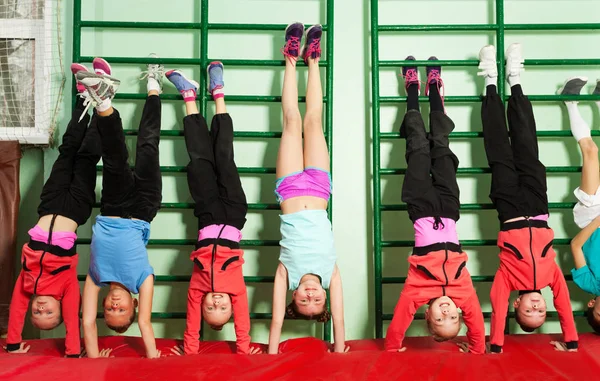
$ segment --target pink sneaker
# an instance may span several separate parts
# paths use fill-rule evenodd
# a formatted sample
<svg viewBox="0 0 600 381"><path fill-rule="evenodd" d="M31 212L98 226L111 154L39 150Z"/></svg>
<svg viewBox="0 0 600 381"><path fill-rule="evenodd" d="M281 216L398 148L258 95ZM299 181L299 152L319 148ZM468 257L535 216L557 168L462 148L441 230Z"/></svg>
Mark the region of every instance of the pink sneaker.
<svg viewBox="0 0 600 381"><path fill-rule="evenodd" d="M89 72L89 69L85 66L81 64L77 63L73 63L71 66L71 71L74 76L80 71ZM86 90L83 84L82 84L78 81L76 81L76 86L78 93L82 93Z"/></svg>
<svg viewBox="0 0 600 381"><path fill-rule="evenodd" d="M106 75L110 76L111 74L111 67L109 63L105 60L103 58L97 57L93 59L93 68L95 73L99 75Z"/></svg>

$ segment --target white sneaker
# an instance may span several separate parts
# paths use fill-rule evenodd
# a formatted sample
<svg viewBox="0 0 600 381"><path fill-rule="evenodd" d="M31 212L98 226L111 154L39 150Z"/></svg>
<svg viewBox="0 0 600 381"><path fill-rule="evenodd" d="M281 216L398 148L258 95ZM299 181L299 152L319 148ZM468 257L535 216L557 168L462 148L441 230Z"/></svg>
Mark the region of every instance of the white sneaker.
<svg viewBox="0 0 600 381"><path fill-rule="evenodd" d="M479 54L479 58L480 62L478 67L480 70L477 75L487 77L494 78L498 76L497 66L496 59L496 48L492 45L486 45L480 50Z"/></svg>
<svg viewBox="0 0 600 381"><path fill-rule="evenodd" d="M162 93L163 87L163 79L165 75L165 69L163 64L147 64L147 70L141 73L140 80L151 79L149 78L155 79L159 86L159 93ZM160 57L156 53L152 53L147 57L150 58L156 59Z"/></svg>
<svg viewBox="0 0 600 381"><path fill-rule="evenodd" d="M109 99L113 99L117 90L120 85L120 80L106 75L99 75L94 73L83 71L78 71L75 76L77 81L83 85L87 91L84 103L87 106L82 114L82 118L92 104L95 108L96 107L106 100Z"/></svg>
<svg viewBox="0 0 600 381"><path fill-rule="evenodd" d="M520 72L524 70L524 60L522 54L522 45L519 43L512 43L507 49L505 54L506 64L506 73L507 81L509 77L516 77L520 76Z"/></svg>

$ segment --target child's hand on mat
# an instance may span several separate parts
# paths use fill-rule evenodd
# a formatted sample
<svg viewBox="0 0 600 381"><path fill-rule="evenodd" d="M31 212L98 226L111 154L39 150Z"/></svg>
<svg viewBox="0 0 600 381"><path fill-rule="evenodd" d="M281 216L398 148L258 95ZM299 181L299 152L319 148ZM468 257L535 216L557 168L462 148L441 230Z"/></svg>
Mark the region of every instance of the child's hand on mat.
<svg viewBox="0 0 600 381"><path fill-rule="evenodd" d="M30 350L30 345L25 346L26 342L21 342L20 345L19 349L18 349L14 351L7 351L7 347L3 346L3 349L9 353L15 354L19 354L26 353Z"/></svg>
<svg viewBox="0 0 600 381"><path fill-rule="evenodd" d="M177 345L171 348L170 349L171 355L182 356L184 355L184 352L183 345Z"/></svg>
<svg viewBox="0 0 600 381"><path fill-rule="evenodd" d="M336 350L335 345L335 344L329 348L328 351L330 353L334 352L335 353L345 353L349 352L350 348L350 346L349 345L345 345L343 349L343 350Z"/></svg>
<svg viewBox="0 0 600 381"><path fill-rule="evenodd" d="M491 344L492 343L488 342L486 344L486 353L489 354L499 354L503 353L503 349L501 349L500 353L494 352L491 351Z"/></svg>
<svg viewBox="0 0 600 381"><path fill-rule="evenodd" d="M116 356L111 356L112 348L105 348L100 351L98 357L103 358L113 358Z"/></svg>
<svg viewBox="0 0 600 381"><path fill-rule="evenodd" d="M462 353L468 353L470 352L469 345L467 342L463 342L457 341L455 342L458 347L459 347L459 351Z"/></svg>
<svg viewBox="0 0 600 381"><path fill-rule="evenodd" d="M397 352L404 352L408 349L405 347L403 347L399 349L398 348Z"/></svg>
<svg viewBox="0 0 600 381"><path fill-rule="evenodd" d="M155 354L153 355L149 354L148 353L146 357L150 359L160 358L161 356L161 352L160 350L156 350Z"/></svg>
<svg viewBox="0 0 600 381"><path fill-rule="evenodd" d="M554 346L554 348L556 351L577 352L577 349L568 349L566 343L557 341L551 341L550 344Z"/></svg>
<svg viewBox="0 0 600 381"><path fill-rule="evenodd" d="M79 358L83 358L87 357L87 353L85 349L86 348L83 348L80 353Z"/></svg>
<svg viewBox="0 0 600 381"><path fill-rule="evenodd" d="M255 347L251 347L250 350L249 354L252 355L258 354L262 354L263 352L261 348L257 346Z"/></svg>

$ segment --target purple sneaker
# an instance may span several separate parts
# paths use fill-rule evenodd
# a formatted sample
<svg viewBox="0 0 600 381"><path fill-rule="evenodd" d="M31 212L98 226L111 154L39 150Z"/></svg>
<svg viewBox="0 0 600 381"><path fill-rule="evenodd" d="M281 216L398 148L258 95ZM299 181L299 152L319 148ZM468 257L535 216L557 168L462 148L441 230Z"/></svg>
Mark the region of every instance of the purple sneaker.
<svg viewBox="0 0 600 381"><path fill-rule="evenodd" d="M99 75L106 75L110 76L111 74L111 67L109 63L104 59L99 57L95 57L93 61L93 68L95 73Z"/></svg>
<svg viewBox="0 0 600 381"><path fill-rule="evenodd" d="M402 75L405 81L405 90L411 85L417 84L420 91L420 85L419 74L416 66L402 66ZM416 60L414 56L411 55L405 58L406 61L414 61Z"/></svg>
<svg viewBox="0 0 600 381"><path fill-rule="evenodd" d="M286 57L298 58L300 53L300 43L304 30L304 26L301 22L296 22L288 25L285 31L285 39L286 43L282 50L283 55Z"/></svg>
<svg viewBox="0 0 600 381"><path fill-rule="evenodd" d="M302 48L302 56L306 64L309 58L316 59L321 57L321 49L320 42L322 34L322 27L320 24L316 24L307 29L304 36L304 44Z"/></svg>
<svg viewBox="0 0 600 381"><path fill-rule="evenodd" d="M441 66L427 66L426 69L427 77L427 81L425 93L427 95L429 95L429 89L431 85L436 85L439 91L443 101L443 96L441 90L443 86L443 82L441 78ZM432 61L438 61L438 57L432 56L427 60Z"/></svg>

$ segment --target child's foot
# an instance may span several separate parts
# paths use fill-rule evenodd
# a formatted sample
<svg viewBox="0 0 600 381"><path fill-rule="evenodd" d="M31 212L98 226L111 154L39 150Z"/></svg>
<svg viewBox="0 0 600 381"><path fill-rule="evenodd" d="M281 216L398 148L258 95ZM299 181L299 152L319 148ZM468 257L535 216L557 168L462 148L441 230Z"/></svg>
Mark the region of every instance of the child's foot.
<svg viewBox="0 0 600 381"><path fill-rule="evenodd" d="M114 97L117 90L120 84L120 80L106 75L100 75L84 71L78 71L75 78L85 87L87 94L84 93L86 108L82 114L82 118L91 104L100 112L107 110L111 107L111 101Z"/></svg>
<svg viewBox="0 0 600 381"><path fill-rule="evenodd" d="M224 84L223 75L224 67L222 63L218 61L214 61L216 62L211 62L207 68L207 73L209 80L207 84L209 93L211 93L213 100L224 97Z"/></svg>
<svg viewBox="0 0 600 381"><path fill-rule="evenodd" d="M165 73L164 65L162 64L153 63L147 65L147 70L141 74L140 80L148 78L147 89L148 92L153 91L157 91L159 94L162 93L163 85L162 83ZM152 52L148 57L149 58L157 59L160 57Z"/></svg>
<svg viewBox="0 0 600 381"><path fill-rule="evenodd" d="M420 83L419 74L416 66L407 66L402 66L402 75L405 81L405 89L408 90L408 87L412 85L417 85L420 91ZM414 56L411 55L405 58L406 61L414 61L416 60Z"/></svg>
<svg viewBox="0 0 600 381"><path fill-rule="evenodd" d="M76 77L77 73L81 71L85 72L89 72L89 69L85 66L81 64L77 63L73 63L71 66L71 70L72 74ZM86 90L84 85L80 82L76 80L76 84L77 92L80 94L84 93Z"/></svg>
<svg viewBox="0 0 600 381"><path fill-rule="evenodd" d="M302 56L306 64L309 58L316 59L321 57L321 49L320 42L322 34L322 27L320 24L316 24L307 29L304 35L304 44L302 48Z"/></svg>
<svg viewBox="0 0 600 381"><path fill-rule="evenodd" d="M176 70L171 70L165 73L167 78L173 84L182 95L185 102L195 101L198 88L199 88L199 84L195 81L187 79L180 71Z"/></svg>
<svg viewBox="0 0 600 381"><path fill-rule="evenodd" d="M511 87L515 85L520 84L520 73L524 68L524 60L522 54L522 47L520 43L513 43L507 48L505 56L506 58L506 74L508 83Z"/></svg>
<svg viewBox="0 0 600 381"><path fill-rule="evenodd" d="M498 73L496 61L496 48L492 45L486 45L480 50L479 54L479 58L480 62L478 68L480 70L477 75L479 76L483 76L485 80L485 86L493 85L497 87L497 81Z"/></svg>
<svg viewBox="0 0 600 381"><path fill-rule="evenodd" d="M93 61L93 68L95 73L99 75L106 75L110 76L111 74L111 67L109 63L104 59L99 57L95 57Z"/></svg>
<svg viewBox="0 0 600 381"><path fill-rule="evenodd" d="M300 42L303 35L304 30L304 26L301 22L296 22L288 25L285 31L285 39L286 43L282 50L284 56L296 59L299 57L300 49Z"/></svg>
<svg viewBox="0 0 600 381"><path fill-rule="evenodd" d="M441 90L443 86L443 82L441 78L441 66L427 66L426 69L427 77L427 81L425 93L427 95L429 95L429 90L430 86L435 85L440 92L440 96L442 94ZM438 61L438 57L432 56L428 58L428 61Z"/></svg>
<svg viewBox="0 0 600 381"><path fill-rule="evenodd" d="M566 80L562 87L557 90L557 95L580 95L581 89L584 87L588 80L587 77L573 77Z"/></svg>

